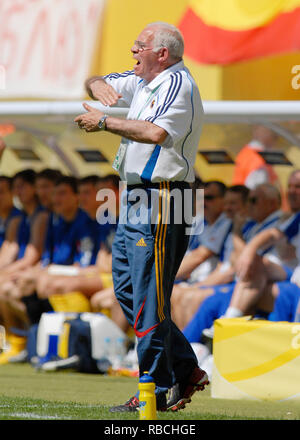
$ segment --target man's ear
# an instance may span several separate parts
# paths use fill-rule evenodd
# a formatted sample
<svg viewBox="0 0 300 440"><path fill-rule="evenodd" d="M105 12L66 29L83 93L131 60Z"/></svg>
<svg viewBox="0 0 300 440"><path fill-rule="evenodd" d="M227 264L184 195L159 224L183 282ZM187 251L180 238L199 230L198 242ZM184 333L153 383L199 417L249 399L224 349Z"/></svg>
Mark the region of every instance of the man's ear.
<svg viewBox="0 0 300 440"><path fill-rule="evenodd" d="M162 62L164 62L168 60L169 56L169 52L168 48L164 47L162 47L159 52L159 60Z"/></svg>

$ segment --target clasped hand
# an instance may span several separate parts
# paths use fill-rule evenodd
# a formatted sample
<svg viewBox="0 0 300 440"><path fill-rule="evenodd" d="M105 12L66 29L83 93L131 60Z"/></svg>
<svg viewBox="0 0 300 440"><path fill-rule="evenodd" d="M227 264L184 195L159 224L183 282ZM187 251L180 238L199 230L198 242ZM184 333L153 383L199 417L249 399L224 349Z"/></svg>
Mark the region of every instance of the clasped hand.
<svg viewBox="0 0 300 440"><path fill-rule="evenodd" d="M87 110L87 113L82 114L78 116L74 119L74 123L75 121L81 129L85 129L86 132L92 132L99 131L99 129L98 124L101 118L104 114L104 113L97 109L90 106L86 103L83 103L83 107Z"/></svg>
<svg viewBox="0 0 300 440"><path fill-rule="evenodd" d="M99 79L91 83L89 87L91 93L90 96L102 103L105 106L111 106L115 105L122 96L122 95L118 93L108 84L103 80ZM104 114L103 112L90 106L86 103L84 103L83 106L87 111L87 113L77 116L74 120L74 122L78 123L79 128L83 129L87 132L92 132L99 131L98 124L101 118Z"/></svg>

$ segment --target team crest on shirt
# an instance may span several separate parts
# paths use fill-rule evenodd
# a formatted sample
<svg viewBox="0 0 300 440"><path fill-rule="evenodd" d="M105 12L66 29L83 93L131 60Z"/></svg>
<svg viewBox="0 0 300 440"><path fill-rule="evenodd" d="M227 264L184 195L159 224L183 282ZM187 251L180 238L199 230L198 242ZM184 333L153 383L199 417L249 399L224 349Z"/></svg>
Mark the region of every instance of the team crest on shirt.
<svg viewBox="0 0 300 440"><path fill-rule="evenodd" d="M79 244L78 242L78 247L81 252L87 252L92 251L94 246L93 242L91 238L87 236L80 240Z"/></svg>
<svg viewBox="0 0 300 440"><path fill-rule="evenodd" d="M152 109L155 103L155 99L153 99L150 105L151 110Z"/></svg>
<svg viewBox="0 0 300 440"><path fill-rule="evenodd" d="M89 237L83 237L85 238L81 239L77 245L77 250L79 251L81 255L80 259L80 263L82 266L86 266L90 264L91 263L92 253L94 245L92 239Z"/></svg>

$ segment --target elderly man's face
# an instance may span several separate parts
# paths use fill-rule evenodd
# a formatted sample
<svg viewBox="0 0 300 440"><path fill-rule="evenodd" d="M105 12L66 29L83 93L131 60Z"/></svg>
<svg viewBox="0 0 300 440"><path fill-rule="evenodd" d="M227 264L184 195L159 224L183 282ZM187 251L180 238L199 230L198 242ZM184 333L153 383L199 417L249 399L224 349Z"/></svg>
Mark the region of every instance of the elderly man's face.
<svg viewBox="0 0 300 440"><path fill-rule="evenodd" d="M134 43L131 49L134 58L137 62L134 66L134 71L136 76L140 77L148 82L152 81L155 77L160 71L160 66L158 62L158 54L152 50L153 48L154 30L147 28L142 31L137 38Z"/></svg>
<svg viewBox="0 0 300 440"><path fill-rule="evenodd" d="M277 209L280 207L275 206L274 200L266 195L259 187L255 189L251 190L248 199L248 212L250 217L257 222L261 222Z"/></svg>

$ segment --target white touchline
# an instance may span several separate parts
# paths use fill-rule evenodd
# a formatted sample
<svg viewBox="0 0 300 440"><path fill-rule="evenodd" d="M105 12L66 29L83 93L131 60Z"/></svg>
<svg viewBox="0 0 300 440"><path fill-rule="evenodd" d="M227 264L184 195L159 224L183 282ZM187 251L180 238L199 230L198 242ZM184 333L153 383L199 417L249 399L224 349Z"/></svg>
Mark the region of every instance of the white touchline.
<svg viewBox="0 0 300 440"><path fill-rule="evenodd" d="M28 412L17 412L15 413L6 413L5 416L15 417L22 418L30 418L46 420L47 419L55 420L64 419L72 419L67 417L50 416L39 414L32 413Z"/></svg>

